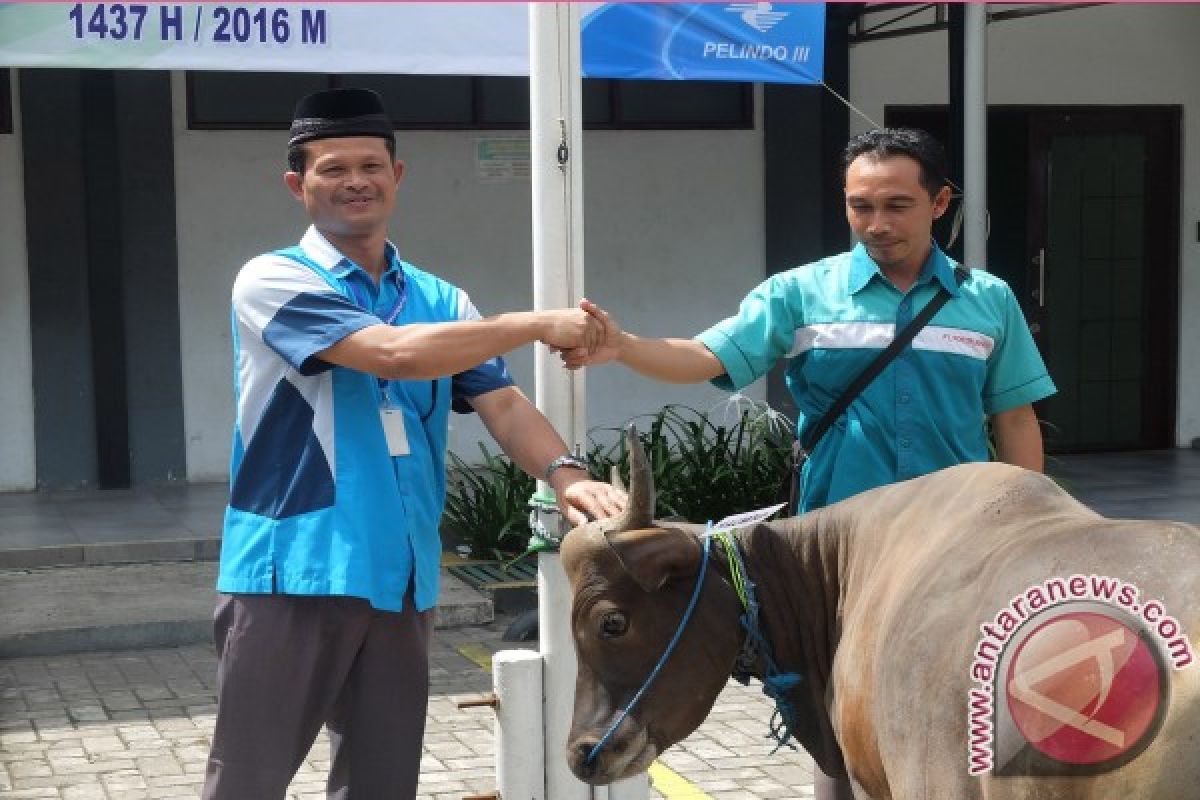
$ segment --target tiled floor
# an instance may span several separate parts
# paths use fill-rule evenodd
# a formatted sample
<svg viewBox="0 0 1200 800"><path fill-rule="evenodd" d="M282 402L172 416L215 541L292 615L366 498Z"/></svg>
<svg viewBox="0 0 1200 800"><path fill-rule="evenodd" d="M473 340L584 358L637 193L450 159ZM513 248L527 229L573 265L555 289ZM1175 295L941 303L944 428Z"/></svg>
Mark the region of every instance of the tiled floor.
<svg viewBox="0 0 1200 800"><path fill-rule="evenodd" d="M199 796L215 713L215 658L209 645L0 661L0 796L17 800L191 800ZM691 737L663 754L652 773L665 791L651 789L648 799L695 800L800 800L811 797L811 760L805 753L786 750L772 754L774 743L765 736L772 706L757 688L730 684L705 722ZM476 658L518 646L500 641L507 619L489 625L443 631L436 634L431 661L431 691L418 800L461 800L466 794L491 792L495 787L493 713L487 708L458 709L456 697L491 690L491 678ZM322 800L329 763L328 740L322 735L298 770L287 800Z"/></svg>
<svg viewBox="0 0 1200 800"><path fill-rule="evenodd" d="M1200 451L1187 449L1087 455L1053 456L1047 459L1047 472L1080 500L1102 514L1113 517L1167 519L1200 524Z"/></svg>
<svg viewBox="0 0 1200 800"><path fill-rule="evenodd" d="M0 795L16 798L123 798L195 798L212 725L214 664L210 647L199 646L0 662ZM151 545L173 542L217 542L225 489L218 484L141 491L0 495L0 558L31 553L42 556L90 553L137 555ZM662 756L662 764L697 790L681 796L719 800L811 797L811 761L802 753L767 754L771 745L762 738L771 708L756 688L728 687L706 723L692 737ZM502 623L439 633L433 661L433 690L420 799L445 800L493 788L491 714L456 709L453 694L486 689L490 679L466 652L510 647L499 642ZM1200 451L1178 451L1058 457L1048 463L1048 472L1085 503L1108 515L1176 519L1200 524ZM319 743L297 776L288 798L320 798L328 751Z"/></svg>
<svg viewBox="0 0 1200 800"><path fill-rule="evenodd" d="M185 485L147 489L63 492L0 493L0 567L26 567L86 563L102 563L216 557L227 490L223 483Z"/></svg>

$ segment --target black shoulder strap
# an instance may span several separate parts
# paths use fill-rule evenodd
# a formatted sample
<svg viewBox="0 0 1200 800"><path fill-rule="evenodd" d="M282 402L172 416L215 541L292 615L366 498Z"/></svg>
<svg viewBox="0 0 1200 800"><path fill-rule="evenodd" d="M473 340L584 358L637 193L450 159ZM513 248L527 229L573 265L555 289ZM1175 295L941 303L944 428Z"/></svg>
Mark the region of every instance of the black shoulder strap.
<svg viewBox="0 0 1200 800"><path fill-rule="evenodd" d="M820 439L858 396L915 337L951 297L943 285L934 297L925 305L921 311L854 380L811 429L806 430L800 445L804 454L810 453ZM970 273L965 267L955 266L955 279L960 287Z"/></svg>

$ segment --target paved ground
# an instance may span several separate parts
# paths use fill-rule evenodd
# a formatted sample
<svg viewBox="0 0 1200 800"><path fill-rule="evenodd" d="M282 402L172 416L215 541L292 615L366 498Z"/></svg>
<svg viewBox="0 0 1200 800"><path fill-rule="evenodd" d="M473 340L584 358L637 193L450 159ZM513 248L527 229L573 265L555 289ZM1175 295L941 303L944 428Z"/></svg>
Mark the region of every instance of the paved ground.
<svg viewBox="0 0 1200 800"><path fill-rule="evenodd" d="M215 658L209 646L185 647L0 660L0 798L70 800L136 800L198 797L214 716ZM729 685L707 722L688 740L664 755L655 773L667 794L652 789L650 797L726 800L811 797L811 761L805 754L785 751L770 756L773 745L764 736L771 708L757 687ZM459 800L467 794L494 790L492 714L489 708L458 710L454 697L491 689L490 675L476 661L494 651L519 646L499 640L509 620L501 618L489 625L438 631L432 663L432 691L419 800ZM293 782L288 800L321 800L329 753L322 735Z"/></svg>
<svg viewBox="0 0 1200 800"><path fill-rule="evenodd" d="M0 659L0 798L30 798L127 800L197 797L213 722L215 662L209 645ZM115 566L119 563L213 558L218 550L223 486L192 486L158 490L0 495L0 572L0 621L0 643L25 646L34 638L45 653L49 636L64 649L63 637L122 632L100 613L108 608L127 621L136 596L154 565ZM785 751L769 756L772 745L764 736L771 708L757 688L729 685L704 727L662 757L653 797L673 800L797 798L811 797L811 761L806 755ZM506 618L487 625L439 631L434 656L433 688L421 792L422 800L459 800L466 794L494 790L491 710L458 710L451 697L490 689L490 677L473 659L513 646L500 641ZM1200 450L1176 450L1052 458L1047 470L1084 502L1111 516L1170 518L1200 523ZM174 613L168 621L155 616L144 624L177 627L180 620L206 626L211 607L211 577L196 582L165 573L157 576L180 594L171 603L182 604L185 593L203 594L197 615ZM290 798L321 799L328 752L320 740L294 781ZM194 563L187 575L212 568Z"/></svg>
<svg viewBox="0 0 1200 800"><path fill-rule="evenodd" d="M211 642L217 564L210 561L189 561L52 567L0 570L0 659L82 652L190 645ZM480 624L493 620L492 602L444 569L439 583L438 624L441 628Z"/></svg>

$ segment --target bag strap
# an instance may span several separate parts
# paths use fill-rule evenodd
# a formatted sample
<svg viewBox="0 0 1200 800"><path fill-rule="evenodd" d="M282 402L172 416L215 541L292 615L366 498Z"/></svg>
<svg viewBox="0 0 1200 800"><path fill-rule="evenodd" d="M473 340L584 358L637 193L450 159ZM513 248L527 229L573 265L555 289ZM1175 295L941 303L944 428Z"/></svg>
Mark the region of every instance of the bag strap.
<svg viewBox="0 0 1200 800"><path fill-rule="evenodd" d="M937 294L923 307L921 311L856 377L841 395L826 411L813 427L805 431L805 435L792 443L792 483L790 495L790 509L795 513L798 488L798 472L804 461L827 431L861 393L915 337L950 298L950 292L942 285ZM969 276L969 270L958 264L954 269L956 282L960 287Z"/></svg>

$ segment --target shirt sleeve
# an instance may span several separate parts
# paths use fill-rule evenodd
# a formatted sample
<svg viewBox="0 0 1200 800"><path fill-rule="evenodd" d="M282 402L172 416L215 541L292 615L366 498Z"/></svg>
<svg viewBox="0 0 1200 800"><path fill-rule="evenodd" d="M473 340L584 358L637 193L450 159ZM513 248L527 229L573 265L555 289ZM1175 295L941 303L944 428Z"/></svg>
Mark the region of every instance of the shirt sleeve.
<svg viewBox="0 0 1200 800"><path fill-rule="evenodd" d="M467 400L514 384L503 357L497 356L478 365L453 376L451 393L453 410L458 413L472 413L473 409ZM483 318L466 293L459 289L458 320L477 320Z"/></svg>
<svg viewBox="0 0 1200 800"><path fill-rule="evenodd" d="M983 394L984 413L991 415L1044 399L1057 391L1038 350L1016 299L1010 290L1005 286L1004 329L988 361Z"/></svg>
<svg viewBox="0 0 1200 800"><path fill-rule="evenodd" d="M333 365L318 358L315 354L330 347L354 332L382 322L379 318L363 310L337 292L309 268L281 256L262 256L248 263L239 274L233 289L233 312L244 330L258 337L291 366L302 374L311 375L330 369Z"/></svg>
<svg viewBox="0 0 1200 800"><path fill-rule="evenodd" d="M726 373L712 380L715 386L728 390L742 389L769 372L776 362L787 355L792 348L796 326L786 294L787 284L778 276L773 276L761 284L743 299L737 314L722 321L697 335L695 339L703 344L718 357Z"/></svg>

